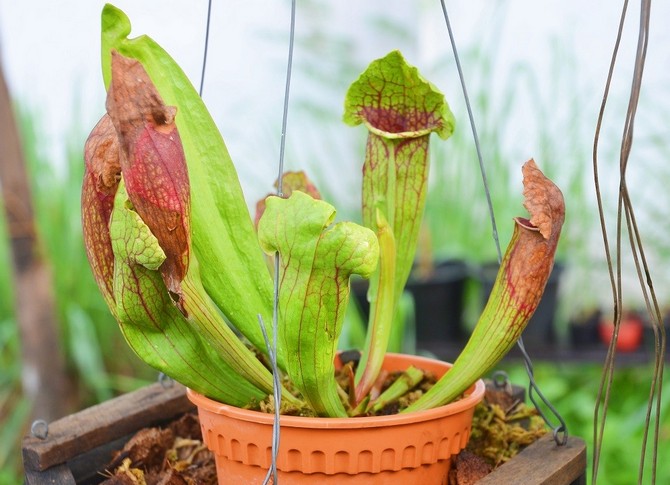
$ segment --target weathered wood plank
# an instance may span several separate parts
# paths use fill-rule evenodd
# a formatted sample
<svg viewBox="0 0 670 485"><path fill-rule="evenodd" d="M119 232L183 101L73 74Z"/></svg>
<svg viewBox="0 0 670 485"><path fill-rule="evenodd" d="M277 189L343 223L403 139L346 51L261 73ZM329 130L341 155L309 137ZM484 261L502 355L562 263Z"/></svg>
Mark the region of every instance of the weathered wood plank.
<svg viewBox="0 0 670 485"><path fill-rule="evenodd" d="M49 431L47 439L43 440L33 437L26 437L23 442L23 460L26 471L43 471L55 465L63 464L77 456L103 444L134 432L146 426L150 426L192 409L193 405L186 398L184 386L176 383L171 387L166 388L157 383L89 408L49 424Z"/></svg>
<svg viewBox="0 0 670 485"><path fill-rule="evenodd" d="M556 446L552 436L548 434L521 452L510 461L506 463L478 482L479 485L508 485L514 483L522 483L526 485L569 485L581 478L585 472L586 464L586 446L582 439L575 437L570 437L566 446Z"/></svg>
<svg viewBox="0 0 670 485"><path fill-rule="evenodd" d="M101 472L102 474L109 465L116 452L122 449L123 447L135 433L130 434L108 442L87 452L81 454L68 461L67 465L75 479L76 484L87 485L100 483Z"/></svg>
<svg viewBox="0 0 670 485"><path fill-rule="evenodd" d="M28 470L25 471L26 485L76 485L76 481L69 467L63 464L53 467L46 471L41 472Z"/></svg>

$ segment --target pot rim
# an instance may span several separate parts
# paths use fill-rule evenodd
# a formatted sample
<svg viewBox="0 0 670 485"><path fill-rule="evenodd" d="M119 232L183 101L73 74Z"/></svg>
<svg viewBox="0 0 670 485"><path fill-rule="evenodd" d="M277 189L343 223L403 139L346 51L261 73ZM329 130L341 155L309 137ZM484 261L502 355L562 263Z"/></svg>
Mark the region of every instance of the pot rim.
<svg viewBox="0 0 670 485"><path fill-rule="evenodd" d="M293 416L280 416L280 423L282 427L305 428L320 428L341 429L386 427L426 421L460 413L475 406L483 399L485 391L485 385L482 379L478 379L465 393L465 397L451 403L435 408L422 411L384 416L333 418ZM275 415L267 413L240 408L215 401L187 387L187 396L199 409L240 420L269 425L273 425ZM425 365L429 367L438 364L450 370L453 364L435 359L415 355L387 353L386 358L395 361L409 360L418 367Z"/></svg>

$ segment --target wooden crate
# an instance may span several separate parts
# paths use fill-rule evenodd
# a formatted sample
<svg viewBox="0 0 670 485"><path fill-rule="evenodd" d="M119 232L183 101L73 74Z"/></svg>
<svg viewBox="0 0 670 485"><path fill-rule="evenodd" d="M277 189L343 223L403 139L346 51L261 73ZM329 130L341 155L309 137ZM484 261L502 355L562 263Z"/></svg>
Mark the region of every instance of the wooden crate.
<svg viewBox="0 0 670 485"><path fill-rule="evenodd" d="M194 408L185 395L185 388L177 383L167 388L157 383L87 409L50 424L47 438L43 440L33 437L26 437L23 442L23 455L26 485L56 484L60 485L93 484L100 480L98 473L109 461L111 451L120 448L137 431L145 427L164 423ZM566 446L557 447L551 436L546 436L523 451L512 460L497 469L478 483L482 485L506 485L517 483L528 485L585 485L586 451L584 441L572 436Z"/></svg>
<svg viewBox="0 0 670 485"><path fill-rule="evenodd" d="M568 442L563 446L557 446L551 434L548 434L526 448L511 460L499 467L483 479L478 481L478 485L507 485L519 483L526 485L586 485L586 447L584 441L577 437L569 437Z"/></svg>
<svg viewBox="0 0 670 485"><path fill-rule="evenodd" d="M98 473L110 460L112 451L121 448L135 432L145 427L163 424L184 413L195 409L186 396L184 386L174 383L169 387L156 383L92 407L49 424L47 438L43 440L30 436L24 439L22 448L26 485L42 485L49 484L68 485L97 483L101 478Z"/></svg>

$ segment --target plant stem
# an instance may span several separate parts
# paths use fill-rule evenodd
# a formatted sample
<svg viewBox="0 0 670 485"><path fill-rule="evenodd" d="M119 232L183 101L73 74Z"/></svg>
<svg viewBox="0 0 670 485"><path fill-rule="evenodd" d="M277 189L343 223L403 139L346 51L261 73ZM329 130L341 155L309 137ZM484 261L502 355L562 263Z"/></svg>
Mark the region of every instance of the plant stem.
<svg viewBox="0 0 670 485"><path fill-rule="evenodd" d="M365 347L363 351L356 375L355 403L360 404L373 386L379 374L386 353L394 319L396 304L395 297L396 249L393 231L381 210L377 209L376 213L377 229L377 236L380 248L380 260L379 265L370 280L370 288L368 295L370 302L370 323L367 334Z"/></svg>
<svg viewBox="0 0 670 485"><path fill-rule="evenodd" d="M189 321L197 326L200 330L216 348L220 354L233 369L253 384L269 394L273 393L273 377L269 370L261 363L250 349L246 347L233 330L225 321L222 315L205 290L199 278L199 272L197 260L192 255L187 275L181 283L182 295L181 304ZM303 406L302 402L282 386L282 399L295 406Z"/></svg>
<svg viewBox="0 0 670 485"><path fill-rule="evenodd" d="M397 400L420 383L424 376L424 372L411 365L403 374L394 381L392 385L375 400L371 409L375 412L379 411L388 404Z"/></svg>

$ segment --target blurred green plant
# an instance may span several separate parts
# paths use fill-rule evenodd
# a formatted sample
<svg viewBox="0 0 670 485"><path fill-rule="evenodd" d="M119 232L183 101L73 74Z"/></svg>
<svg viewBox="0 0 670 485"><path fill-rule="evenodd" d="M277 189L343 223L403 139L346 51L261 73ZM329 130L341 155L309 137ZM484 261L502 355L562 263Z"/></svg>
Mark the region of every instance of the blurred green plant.
<svg viewBox="0 0 670 485"><path fill-rule="evenodd" d="M21 365L18 329L13 318L14 310L14 295L11 282L11 271L12 265L9 252L8 235L4 208L0 197L0 268L5 268L0 274L0 483L20 483L20 478L17 474L20 466L19 442L24 433L30 410L29 404L26 399L21 396Z"/></svg>
<svg viewBox="0 0 670 485"><path fill-rule="evenodd" d="M496 47L500 40L494 34L485 45L479 45L463 50L462 57L479 136L493 207L498 223L499 238L502 242L509 238L509 228L504 224L518 212L520 176L517 172L520 161L533 157L544 172L560 186L565 195L567 213L578 213L579 217L566 218L565 238L559 246L559 259L572 260L586 248L588 237L594 233L585 229L593 226L596 217L595 206L589 198L590 148L591 120L585 107L591 106L587 90L578 84L577 68L573 54L556 41L551 52L551 70L548 83L542 83L537 73L528 63L515 64L503 83L496 82ZM433 150L434 168L425 221L436 257L458 257L477 262L491 261L497 258L493 242L487 204L471 131L464 129L456 132L449 146L436 146ZM454 70L453 61L446 56L433 68L439 72ZM513 125L508 120L524 113L524 126ZM461 126L468 124L464 109L453 108L460 114L459 122ZM556 99L565 100L558 106Z"/></svg>
<svg viewBox="0 0 670 485"><path fill-rule="evenodd" d="M69 372L75 388L73 407L82 408L121 393L138 388L155 379L155 372L138 359L128 348L107 308L93 279L83 246L80 219L80 198L83 169L83 155L80 151L87 132L74 121L70 126L65 155L66 164L62 166L52 162L43 143L45 130L40 123L37 111L18 106L18 115L23 147L31 184L36 221L47 260L51 266L55 299L61 334L60 344L66 353ZM4 208L0 213L0 267L6 269L0 272L0 471L0 483L20 483L20 441L27 430L31 408L21 391L21 357L19 332L14 315L11 262Z"/></svg>
<svg viewBox="0 0 670 485"><path fill-rule="evenodd" d="M102 298L93 278L84 250L80 218L81 183L84 165L82 148L87 132L78 121L82 116L74 115L66 137L65 156L66 164L56 164L49 158L42 142L44 130L40 124L38 113L25 110L18 111L24 151L30 178L37 225L52 272L55 298L62 338L62 343L82 396L81 405L94 403L108 398L114 393L128 391L126 380L116 378L121 375L149 378L153 373L130 351L120 335L115 322ZM72 112L81 113L79 107L75 106ZM129 386L135 389L136 383Z"/></svg>
<svg viewBox="0 0 670 485"><path fill-rule="evenodd" d="M608 418L598 478L600 483L611 485L627 485L638 482L638 470L640 457L638 450L643 436L648 394L639 390L648 388L653 369L648 365L617 368L608 413ZM591 475L591 462L590 455L593 449L593 411L595 403L595 392L602 370L600 363L540 363L535 366L535 378L547 398L554 404L566 421L570 435L584 438L587 446L587 477ZM662 416L659 450L667 450L670 445L670 394L663 395ZM528 381L525 370L521 364L505 363L499 367L507 372L512 383L524 386ZM670 464L669 460L659 459L656 483L670 483ZM670 386L670 376L666 373L664 377L664 387Z"/></svg>
<svg viewBox="0 0 670 485"><path fill-rule="evenodd" d="M19 356L18 335L16 327L12 322L8 315L3 313L0 317L0 463L0 470L16 470L19 463L19 441L25 430L25 426L30 412L29 402L21 396L20 389L21 369ZM3 481L3 472L0 472L0 483L12 483ZM6 292L6 288L0 287L0 291Z"/></svg>
<svg viewBox="0 0 670 485"><path fill-rule="evenodd" d="M0 271L0 322L8 319L14 313L13 305L14 297L11 284L11 272L8 270ZM6 219L2 201L0 198L0 267L10 269L11 263L9 252L9 246L7 243L7 234Z"/></svg>

